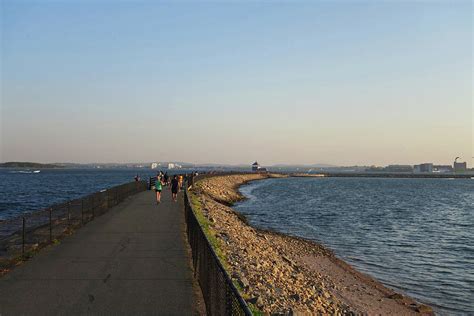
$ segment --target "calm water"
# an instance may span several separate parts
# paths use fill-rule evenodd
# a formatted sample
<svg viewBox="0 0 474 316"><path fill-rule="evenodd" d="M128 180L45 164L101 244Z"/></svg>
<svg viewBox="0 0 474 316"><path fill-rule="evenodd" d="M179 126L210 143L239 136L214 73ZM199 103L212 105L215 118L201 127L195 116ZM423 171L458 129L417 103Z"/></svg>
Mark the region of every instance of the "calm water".
<svg viewBox="0 0 474 316"><path fill-rule="evenodd" d="M50 206L51 205L87 195L114 186L128 182L133 181L134 176L138 174L144 181L151 175L157 175L152 170L128 169L51 169L43 170L39 173L33 173L31 171L4 169L0 169L0 220L9 218Z"/></svg>
<svg viewBox="0 0 474 316"><path fill-rule="evenodd" d="M240 189L249 199L237 205L236 209L247 216L250 222L255 226L303 237L320 242L332 249L340 257L349 262L359 270L375 277L386 285L432 306L441 315L474 314L474 180L424 179L316 178L292 178L288 179L272 179L253 182Z"/></svg>

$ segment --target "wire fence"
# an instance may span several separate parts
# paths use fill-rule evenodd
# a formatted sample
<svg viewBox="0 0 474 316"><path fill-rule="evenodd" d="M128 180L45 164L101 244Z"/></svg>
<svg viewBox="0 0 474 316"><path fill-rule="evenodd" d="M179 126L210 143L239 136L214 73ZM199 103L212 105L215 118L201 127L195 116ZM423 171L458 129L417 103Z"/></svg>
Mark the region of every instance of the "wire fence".
<svg viewBox="0 0 474 316"><path fill-rule="evenodd" d="M197 219L190 202L187 189L184 190L185 210L185 218L187 226L187 236L192 252L192 259L195 276L200 285L204 299L208 315L252 315L252 313L247 305L234 285L230 277L222 265ZM194 177L188 179L189 184L193 183Z"/></svg>
<svg viewBox="0 0 474 316"><path fill-rule="evenodd" d="M0 269L6 269L11 266L12 262L15 260L30 256L36 250L48 244L54 243L56 240L69 234L76 229L106 212L112 207L118 204L131 195L138 193L147 189L147 185L146 181L134 181L97 192L81 198L54 205L45 209L41 210L16 218L0 221Z"/></svg>

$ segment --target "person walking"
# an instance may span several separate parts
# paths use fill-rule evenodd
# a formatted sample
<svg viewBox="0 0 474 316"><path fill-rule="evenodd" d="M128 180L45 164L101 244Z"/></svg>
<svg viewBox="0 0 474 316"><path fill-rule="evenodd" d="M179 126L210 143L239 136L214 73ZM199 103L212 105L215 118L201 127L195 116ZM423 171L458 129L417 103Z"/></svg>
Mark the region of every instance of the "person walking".
<svg viewBox="0 0 474 316"><path fill-rule="evenodd" d="M179 183L176 175L174 175L172 180L171 181L171 186L172 198L174 202L177 202L177 196L179 187Z"/></svg>
<svg viewBox="0 0 474 316"><path fill-rule="evenodd" d="M162 177L158 176L155 183L156 201L157 204L161 203L161 195L163 182L162 181Z"/></svg>

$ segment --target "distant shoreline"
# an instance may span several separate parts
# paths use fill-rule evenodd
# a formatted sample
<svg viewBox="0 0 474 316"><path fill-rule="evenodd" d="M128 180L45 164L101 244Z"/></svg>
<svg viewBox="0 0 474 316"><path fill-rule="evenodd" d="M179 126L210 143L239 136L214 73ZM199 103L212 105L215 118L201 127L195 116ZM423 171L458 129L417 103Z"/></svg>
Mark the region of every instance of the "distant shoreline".
<svg viewBox="0 0 474 316"><path fill-rule="evenodd" d="M59 165L53 164L47 164L28 162L7 162L5 163L0 163L0 168L11 169L61 169L65 167Z"/></svg>
<svg viewBox="0 0 474 316"><path fill-rule="evenodd" d="M458 179L469 179L474 176L474 174L470 174L462 173L464 174L444 173L372 173L368 172L364 173L337 172L336 172L323 172L319 173L314 173L310 174L306 173L294 173L289 176L296 177L350 177L373 178L422 178L445 179L449 179L453 178Z"/></svg>

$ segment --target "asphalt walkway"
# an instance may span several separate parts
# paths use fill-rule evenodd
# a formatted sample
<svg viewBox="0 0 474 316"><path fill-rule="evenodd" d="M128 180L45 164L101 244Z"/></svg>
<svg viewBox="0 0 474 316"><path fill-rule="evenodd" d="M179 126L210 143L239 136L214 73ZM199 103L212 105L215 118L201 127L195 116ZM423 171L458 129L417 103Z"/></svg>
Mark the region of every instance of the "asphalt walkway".
<svg viewBox="0 0 474 316"><path fill-rule="evenodd" d="M133 196L80 229L73 235L63 239L59 245L46 248L41 251L28 262L18 267L0 279L0 315L69 315L73 314L130 315L196 315L195 304L196 298L189 256L185 239L183 207L182 197L177 204L171 201L170 193L166 191L160 205L155 205L153 192L147 191Z"/></svg>

